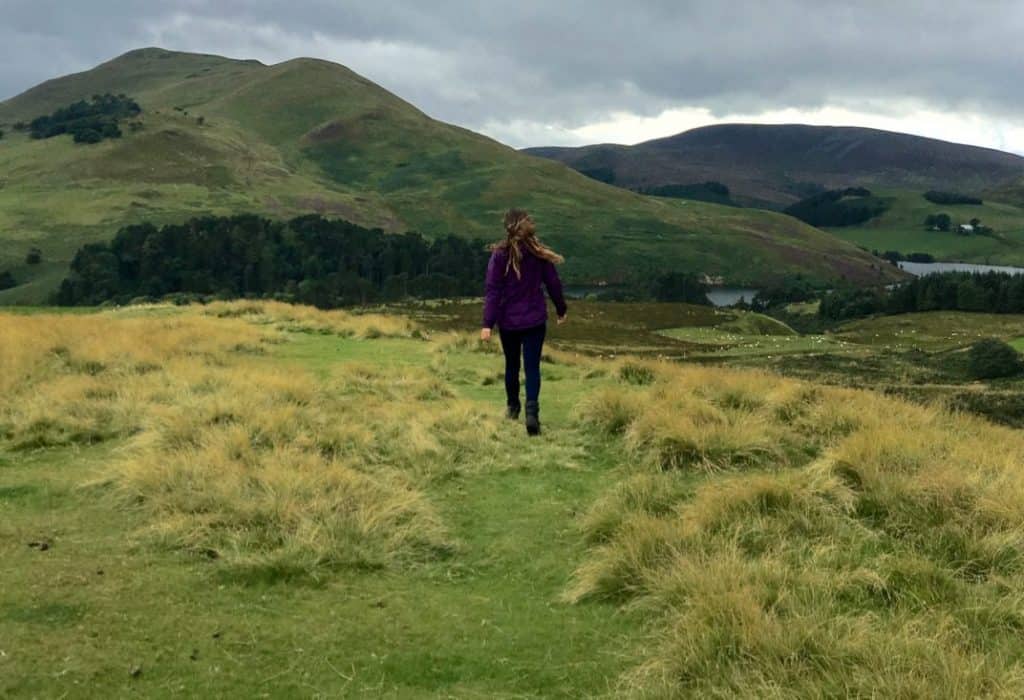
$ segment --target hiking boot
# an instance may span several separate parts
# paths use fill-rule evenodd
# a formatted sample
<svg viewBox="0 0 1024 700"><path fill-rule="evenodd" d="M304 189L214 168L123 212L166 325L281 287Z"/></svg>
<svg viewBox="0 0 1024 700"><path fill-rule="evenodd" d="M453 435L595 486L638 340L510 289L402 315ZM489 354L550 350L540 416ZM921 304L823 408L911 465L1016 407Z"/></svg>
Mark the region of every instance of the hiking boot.
<svg viewBox="0 0 1024 700"><path fill-rule="evenodd" d="M507 405L506 418L514 420L518 418L520 414L521 406L518 402L516 403Z"/></svg>
<svg viewBox="0 0 1024 700"><path fill-rule="evenodd" d="M539 418L539 405L537 401L527 401L525 408L525 422L527 433L532 436L540 434L541 428Z"/></svg>

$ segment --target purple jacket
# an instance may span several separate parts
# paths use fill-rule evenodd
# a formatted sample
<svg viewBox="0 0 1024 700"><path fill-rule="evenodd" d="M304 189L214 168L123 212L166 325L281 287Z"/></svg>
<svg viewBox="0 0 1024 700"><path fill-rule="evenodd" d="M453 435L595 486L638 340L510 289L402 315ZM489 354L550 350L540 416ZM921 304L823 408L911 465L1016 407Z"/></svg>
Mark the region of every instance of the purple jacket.
<svg viewBox="0 0 1024 700"><path fill-rule="evenodd" d="M483 321L483 327L490 328L496 324L504 330L518 330L535 327L547 321L547 307L541 285L545 286L559 316L564 315L567 310L558 273L552 262L536 257L528 251L524 251L521 264L521 278L510 268L506 276L508 252L500 249L493 252L487 267Z"/></svg>

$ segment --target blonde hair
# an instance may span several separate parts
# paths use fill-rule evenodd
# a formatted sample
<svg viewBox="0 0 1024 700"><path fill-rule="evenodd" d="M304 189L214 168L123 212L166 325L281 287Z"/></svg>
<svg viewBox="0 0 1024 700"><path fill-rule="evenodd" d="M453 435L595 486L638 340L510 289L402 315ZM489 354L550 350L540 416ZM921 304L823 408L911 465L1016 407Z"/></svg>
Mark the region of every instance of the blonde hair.
<svg viewBox="0 0 1024 700"><path fill-rule="evenodd" d="M557 264L564 263L564 257L560 255L545 245L536 237L535 233L525 233L521 228L522 223L530 216L524 209L513 208L508 210L504 216L505 239L492 245L491 251L504 250L508 251L508 261L506 266L505 275L512 269L516 273L517 279L521 277L522 248L524 247L536 257ZM522 247L517 243L523 243Z"/></svg>

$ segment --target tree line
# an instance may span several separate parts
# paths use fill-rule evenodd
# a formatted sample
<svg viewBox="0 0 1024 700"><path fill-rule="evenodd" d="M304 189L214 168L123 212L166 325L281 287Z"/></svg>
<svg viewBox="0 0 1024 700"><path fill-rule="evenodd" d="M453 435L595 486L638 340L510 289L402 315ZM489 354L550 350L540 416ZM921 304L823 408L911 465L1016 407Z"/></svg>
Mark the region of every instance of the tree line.
<svg viewBox="0 0 1024 700"><path fill-rule="evenodd" d="M923 197L929 201L939 204L962 204L979 205L983 204L983 200L977 197L960 193L931 190L924 193Z"/></svg>
<svg viewBox="0 0 1024 700"><path fill-rule="evenodd" d="M466 240L451 235L429 241L417 233L393 234L311 214L282 222L247 214L225 217L204 217L160 227L147 223L122 227L109 243L90 243L78 250L71 264L71 273L62 283L54 301L62 305L93 305L108 301L124 303L139 297L159 298L180 293L224 297L269 297L327 308L412 297L427 298L479 295L490 251L483 240Z"/></svg>
<svg viewBox="0 0 1024 700"><path fill-rule="evenodd" d="M58 109L50 114L37 117L27 124L20 122L14 126L22 130L27 129L33 139L45 139L67 133L72 135L76 143L96 143L108 138L119 138L122 134L119 125L119 120L136 116L141 112L141 107L132 99L123 94L107 94L93 95L90 101L81 100L65 107Z"/></svg>
<svg viewBox="0 0 1024 700"><path fill-rule="evenodd" d="M714 181L705 181L707 182L684 184L670 184L639 188L638 192L645 195L703 201L730 206L739 207L740 205L733 201L728 186L720 182Z"/></svg>
<svg viewBox="0 0 1024 700"><path fill-rule="evenodd" d="M860 224L883 213L889 207L886 202L873 196L869 190L861 187L851 187L844 189L829 190L809 197L787 207L783 212L813 226L826 227L838 227Z"/></svg>
<svg viewBox="0 0 1024 700"><path fill-rule="evenodd" d="M823 318L836 321L876 314L895 314L937 310L953 310L998 313L1024 313L1024 275L993 272L981 273L957 272L924 275L889 289L854 289L833 291L822 298L818 314Z"/></svg>

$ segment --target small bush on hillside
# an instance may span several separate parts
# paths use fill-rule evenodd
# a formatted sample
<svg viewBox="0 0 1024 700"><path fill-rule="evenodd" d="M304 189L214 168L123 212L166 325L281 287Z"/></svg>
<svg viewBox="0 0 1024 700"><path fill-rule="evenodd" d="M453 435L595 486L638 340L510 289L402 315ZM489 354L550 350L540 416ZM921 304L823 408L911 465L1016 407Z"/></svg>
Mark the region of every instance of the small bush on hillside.
<svg viewBox="0 0 1024 700"><path fill-rule="evenodd" d="M652 383L655 377L653 370L649 367L639 364L630 362L624 364L620 367L619 374L620 379L628 383L636 385L646 385Z"/></svg>
<svg viewBox="0 0 1024 700"><path fill-rule="evenodd" d="M5 271L0 274L0 290L5 290L17 286L17 282L10 271Z"/></svg>
<svg viewBox="0 0 1024 700"><path fill-rule="evenodd" d="M41 263L42 259L42 251L37 247L32 247L29 251L25 259L25 263L29 265L36 265Z"/></svg>
<svg viewBox="0 0 1024 700"><path fill-rule="evenodd" d="M968 372L974 379L990 379L1016 375L1024 371L1024 364L1019 353L1013 347L1000 340L992 338L980 340L972 345L968 354Z"/></svg>

